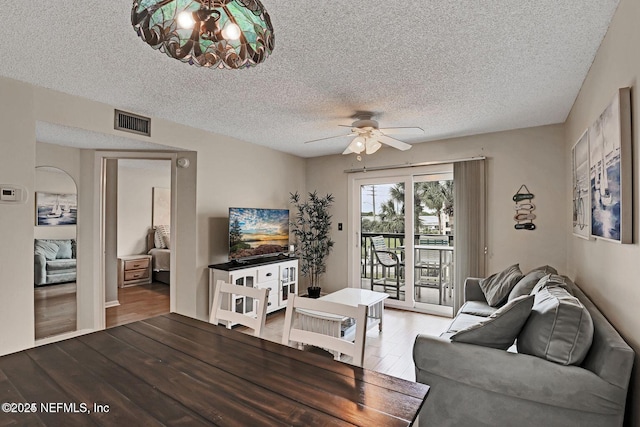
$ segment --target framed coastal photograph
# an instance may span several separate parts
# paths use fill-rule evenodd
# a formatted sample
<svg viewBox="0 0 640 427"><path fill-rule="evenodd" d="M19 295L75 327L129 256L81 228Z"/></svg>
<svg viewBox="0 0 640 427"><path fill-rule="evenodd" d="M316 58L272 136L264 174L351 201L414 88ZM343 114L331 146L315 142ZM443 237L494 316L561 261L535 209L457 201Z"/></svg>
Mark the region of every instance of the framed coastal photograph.
<svg viewBox="0 0 640 427"><path fill-rule="evenodd" d="M630 88L621 88L611 102L591 126L588 135L589 147L591 218L591 236L597 238L620 243L632 243L632 178L630 93Z"/></svg>
<svg viewBox="0 0 640 427"><path fill-rule="evenodd" d="M591 227L590 189L589 150L589 132L586 130L572 148L572 176L573 212L572 218L573 226L573 234L578 237L586 239L590 239Z"/></svg>
<svg viewBox="0 0 640 427"><path fill-rule="evenodd" d="M77 194L68 194L41 192L36 192L36 226L43 226L77 225Z"/></svg>

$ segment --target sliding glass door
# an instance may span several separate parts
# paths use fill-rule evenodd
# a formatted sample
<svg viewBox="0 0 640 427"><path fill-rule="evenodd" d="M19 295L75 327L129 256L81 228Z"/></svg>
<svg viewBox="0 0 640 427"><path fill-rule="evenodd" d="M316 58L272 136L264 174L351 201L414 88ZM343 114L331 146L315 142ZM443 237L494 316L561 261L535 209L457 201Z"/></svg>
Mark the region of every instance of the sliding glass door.
<svg viewBox="0 0 640 427"><path fill-rule="evenodd" d="M360 281L360 287L386 293L398 303L406 301L407 286L412 282L408 278L407 263L405 248L406 239L405 190L407 183L405 178L388 177L390 178L368 179L358 182L359 204L359 227L360 231L359 260L361 266Z"/></svg>
<svg viewBox="0 0 640 427"><path fill-rule="evenodd" d="M454 230L453 217L453 174L448 172L413 176L414 208L414 295L415 307L440 314L453 315L454 256L453 235Z"/></svg>
<svg viewBox="0 0 640 427"><path fill-rule="evenodd" d="M386 305L400 308L415 309L446 315L452 315L453 233L453 186L451 164L428 167L352 175L350 188L351 208L351 230L355 230L350 239L350 255L351 285L389 294Z"/></svg>

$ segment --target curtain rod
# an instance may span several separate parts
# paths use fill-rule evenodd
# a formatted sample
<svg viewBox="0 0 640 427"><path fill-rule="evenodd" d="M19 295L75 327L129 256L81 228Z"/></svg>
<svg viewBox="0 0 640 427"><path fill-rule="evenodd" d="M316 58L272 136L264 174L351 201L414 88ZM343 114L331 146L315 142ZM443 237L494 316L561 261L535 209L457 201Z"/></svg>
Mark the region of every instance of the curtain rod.
<svg viewBox="0 0 640 427"><path fill-rule="evenodd" d="M368 167L364 166L361 168L344 170L344 173L353 173L384 170L394 169L409 168L425 166L437 165L454 163L478 160L484 160L487 158L484 156L479 156L477 157L465 158L461 159L437 161L427 162L413 163L409 163L396 165L380 166Z"/></svg>

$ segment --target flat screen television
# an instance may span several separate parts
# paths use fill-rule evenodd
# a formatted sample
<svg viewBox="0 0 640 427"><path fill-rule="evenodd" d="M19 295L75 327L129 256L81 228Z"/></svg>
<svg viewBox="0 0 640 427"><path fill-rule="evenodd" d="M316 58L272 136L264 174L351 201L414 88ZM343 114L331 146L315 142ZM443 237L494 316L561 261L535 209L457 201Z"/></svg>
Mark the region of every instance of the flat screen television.
<svg viewBox="0 0 640 427"><path fill-rule="evenodd" d="M232 206L229 210L229 259L232 260L252 258L283 253L288 250L289 236L289 209L237 208Z"/></svg>

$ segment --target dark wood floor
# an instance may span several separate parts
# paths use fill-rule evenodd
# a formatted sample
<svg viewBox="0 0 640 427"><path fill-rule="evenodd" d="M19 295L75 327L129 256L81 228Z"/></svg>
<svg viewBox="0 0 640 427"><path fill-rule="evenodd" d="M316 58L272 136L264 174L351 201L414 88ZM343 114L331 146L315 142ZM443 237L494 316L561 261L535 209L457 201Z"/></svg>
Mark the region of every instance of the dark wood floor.
<svg viewBox="0 0 640 427"><path fill-rule="evenodd" d="M38 287L34 288L35 338L36 340L76 330L77 322L76 283L65 283Z"/></svg>

